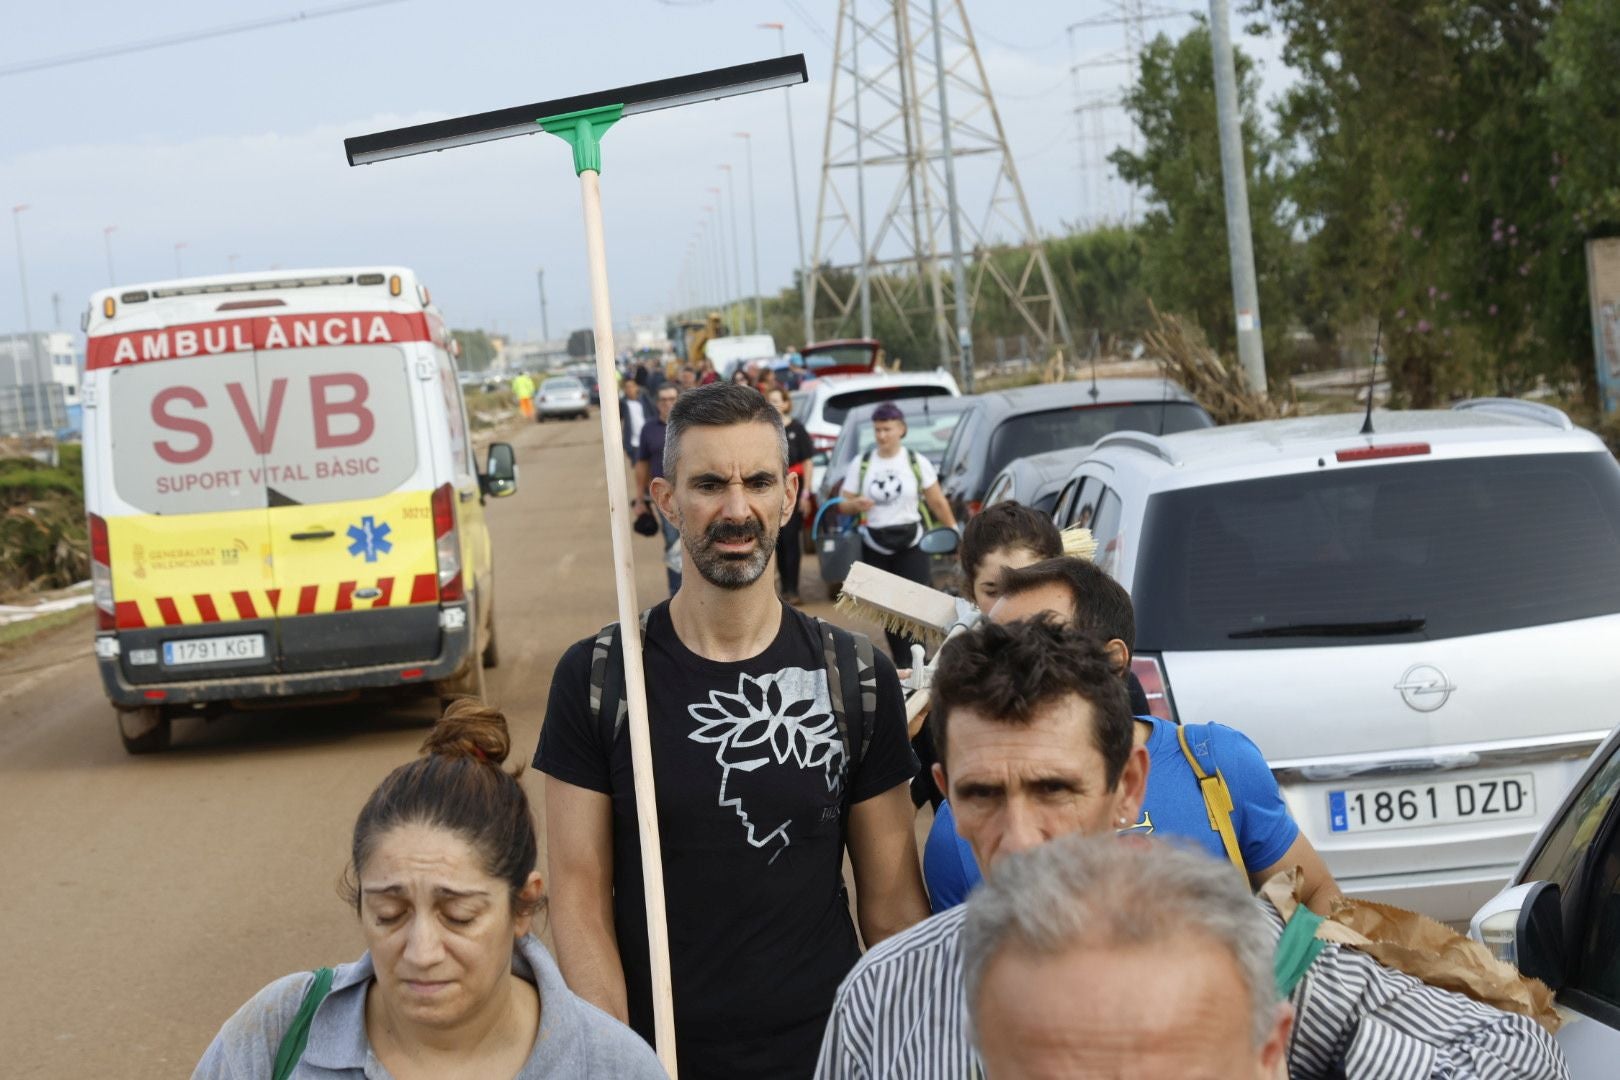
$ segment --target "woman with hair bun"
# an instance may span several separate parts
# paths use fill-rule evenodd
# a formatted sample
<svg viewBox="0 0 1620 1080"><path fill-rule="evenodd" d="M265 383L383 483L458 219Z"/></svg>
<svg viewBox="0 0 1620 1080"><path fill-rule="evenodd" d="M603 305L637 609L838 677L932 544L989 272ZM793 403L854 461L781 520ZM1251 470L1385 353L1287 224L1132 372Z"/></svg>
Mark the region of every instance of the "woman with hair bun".
<svg viewBox="0 0 1620 1080"><path fill-rule="evenodd" d="M515 775L502 769L511 745L503 714L471 697L454 700L423 744L421 757L394 770L374 791L357 817L343 892L356 911L367 950L355 963L282 977L264 988L225 1023L199 1064L193 1077L263 1080L382 1077L404 1080L417 1077L662 1079L664 1074L650 1048L634 1032L569 991L552 957L530 931L543 904L535 830L528 800Z"/></svg>

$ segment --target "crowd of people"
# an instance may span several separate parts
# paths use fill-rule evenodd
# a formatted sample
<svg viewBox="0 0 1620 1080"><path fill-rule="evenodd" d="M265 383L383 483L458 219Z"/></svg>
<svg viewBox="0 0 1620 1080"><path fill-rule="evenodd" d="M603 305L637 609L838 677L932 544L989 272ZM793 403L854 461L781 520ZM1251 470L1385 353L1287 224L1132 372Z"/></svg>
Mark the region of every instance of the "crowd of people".
<svg viewBox="0 0 1620 1080"><path fill-rule="evenodd" d="M787 601L774 573L802 492L784 410L771 392L720 381L689 391L660 386L634 445L639 494L681 557L680 577L637 627L608 626L571 646L556 665L533 767L545 776L545 882L529 805L505 762L510 746L501 715L473 700L452 704L415 761L389 775L358 814L350 858L351 896L367 952L355 963L275 980L226 1022L196 1071L200 1077L634 1077L662 1075L652 1054L654 989L623 685L622 633L641 634L661 840L679 1073L683 1078L1322 1077L1565 1077L1557 1045L1536 1021L1434 986L1311 933L1313 915L1339 896L1331 875L1294 822L1255 746L1220 724L1183 729L1151 717L1129 672L1135 627L1128 595L1087 561L1064 557L1053 527L1031 511L993 507L966 524L960 554L969 591L988 617L939 651L927 724L940 803L923 860L910 784L918 772L897 665L866 637L814 618ZM1298 872L1301 906L1287 914L1254 890L1277 872ZM914 481L905 499L927 503L928 478L880 447L882 467ZM857 502L866 534L894 550L890 524ZM531 931L548 917L556 960ZM877 461L844 489L859 500Z"/></svg>

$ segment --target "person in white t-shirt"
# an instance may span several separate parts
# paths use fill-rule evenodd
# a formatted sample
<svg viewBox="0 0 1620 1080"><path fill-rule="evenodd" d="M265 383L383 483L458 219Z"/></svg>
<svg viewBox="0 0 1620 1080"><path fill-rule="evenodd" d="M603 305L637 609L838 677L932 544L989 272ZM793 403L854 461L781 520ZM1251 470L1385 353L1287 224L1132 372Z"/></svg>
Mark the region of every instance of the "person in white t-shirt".
<svg viewBox="0 0 1620 1080"><path fill-rule="evenodd" d="M941 489L935 466L924 456L902 446L907 427L901 407L891 402L877 407L872 418L875 446L851 463L844 481L840 511L860 518L859 531L863 541L862 562L923 584L930 584L929 556L917 546L925 530L941 525L956 528L956 520ZM910 666L909 640L889 632L887 639L897 665Z"/></svg>

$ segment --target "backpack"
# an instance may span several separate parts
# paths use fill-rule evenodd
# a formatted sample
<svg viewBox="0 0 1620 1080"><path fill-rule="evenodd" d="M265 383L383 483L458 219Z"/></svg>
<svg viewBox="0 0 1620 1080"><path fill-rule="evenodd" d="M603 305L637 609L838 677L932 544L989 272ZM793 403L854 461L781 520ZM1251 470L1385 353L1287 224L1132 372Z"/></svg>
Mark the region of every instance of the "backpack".
<svg viewBox="0 0 1620 1080"><path fill-rule="evenodd" d="M918 497L918 506L925 531L934 529L937 523L922 494L924 489L920 459L916 452L908 448L904 448L917 485ZM875 447L866 452L861 459L856 488L858 494L864 490L864 483L872 458L876 451ZM860 520L864 523L866 515L862 514Z"/></svg>
<svg viewBox="0 0 1620 1080"><path fill-rule="evenodd" d="M1183 755L1188 762L1198 782L1208 815L1211 829L1218 833L1227 856L1248 885L1249 880L1247 868L1237 841L1233 824L1234 803L1227 783L1214 761L1209 736L1211 724L1177 725L1177 735Z"/></svg>
<svg viewBox="0 0 1620 1080"><path fill-rule="evenodd" d="M874 646L868 637L810 616L816 627L822 646L834 718L844 750L850 780L869 748L875 721L877 701ZM590 674L589 708L606 745L611 748L623 728L629 710L624 695L623 651L619 646L620 624L616 622L602 628L593 640ZM846 779L841 798L841 821L847 824L850 784ZM653 608L642 611L639 621L643 641ZM852 731L851 720L859 717L859 728Z"/></svg>

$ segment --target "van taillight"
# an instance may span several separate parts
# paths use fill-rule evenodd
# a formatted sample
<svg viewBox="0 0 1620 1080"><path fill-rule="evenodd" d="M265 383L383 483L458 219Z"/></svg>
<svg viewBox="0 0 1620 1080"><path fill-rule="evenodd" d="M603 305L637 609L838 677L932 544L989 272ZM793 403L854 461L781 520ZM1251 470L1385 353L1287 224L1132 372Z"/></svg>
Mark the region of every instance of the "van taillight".
<svg viewBox="0 0 1620 1080"><path fill-rule="evenodd" d="M1150 714L1157 718L1172 722L1176 721L1161 663L1157 657L1147 656L1134 656L1131 662L1131 670L1141 685L1148 701Z"/></svg>
<svg viewBox="0 0 1620 1080"><path fill-rule="evenodd" d="M98 630L109 631L116 629L116 609L110 564L110 546L107 525L102 517L93 513L88 516L92 562L91 571L93 599L97 610Z"/></svg>
<svg viewBox="0 0 1620 1080"><path fill-rule="evenodd" d="M451 484L444 484L434 491L432 497L432 510L438 571L439 597L441 602L460 601L465 597L460 558L459 531L457 527L454 506L456 494Z"/></svg>

